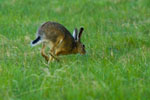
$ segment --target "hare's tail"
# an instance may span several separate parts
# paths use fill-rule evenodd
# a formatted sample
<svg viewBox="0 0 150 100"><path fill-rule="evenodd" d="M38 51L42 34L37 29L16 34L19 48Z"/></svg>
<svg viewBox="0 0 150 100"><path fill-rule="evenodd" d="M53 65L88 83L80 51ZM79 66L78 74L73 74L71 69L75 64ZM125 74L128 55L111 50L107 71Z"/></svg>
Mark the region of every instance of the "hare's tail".
<svg viewBox="0 0 150 100"><path fill-rule="evenodd" d="M42 41L40 36L39 35L36 39L31 42L31 46L35 46L41 43Z"/></svg>

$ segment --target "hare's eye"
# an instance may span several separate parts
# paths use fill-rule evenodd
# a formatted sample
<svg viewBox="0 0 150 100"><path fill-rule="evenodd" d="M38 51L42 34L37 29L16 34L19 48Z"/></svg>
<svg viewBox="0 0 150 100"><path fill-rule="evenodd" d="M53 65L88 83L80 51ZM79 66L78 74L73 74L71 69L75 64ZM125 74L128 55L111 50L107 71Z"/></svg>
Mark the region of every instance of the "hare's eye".
<svg viewBox="0 0 150 100"><path fill-rule="evenodd" d="M85 45L82 46L85 48Z"/></svg>

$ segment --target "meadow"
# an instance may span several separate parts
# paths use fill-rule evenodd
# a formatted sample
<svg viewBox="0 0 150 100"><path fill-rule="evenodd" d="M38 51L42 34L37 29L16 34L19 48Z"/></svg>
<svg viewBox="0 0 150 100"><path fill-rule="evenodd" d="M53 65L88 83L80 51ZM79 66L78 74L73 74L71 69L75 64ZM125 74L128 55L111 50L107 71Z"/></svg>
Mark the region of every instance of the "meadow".
<svg viewBox="0 0 150 100"><path fill-rule="evenodd" d="M0 0L0 100L146 100L150 99L150 0ZM46 21L55 21L62 24L72 33L75 27L79 29L82 25L85 29L82 36L82 42L85 44L87 53L83 56L79 54L75 55L60 56L60 62L55 61L48 64L40 54L41 45L34 47L30 47L30 42L35 38L35 34L39 26Z"/></svg>

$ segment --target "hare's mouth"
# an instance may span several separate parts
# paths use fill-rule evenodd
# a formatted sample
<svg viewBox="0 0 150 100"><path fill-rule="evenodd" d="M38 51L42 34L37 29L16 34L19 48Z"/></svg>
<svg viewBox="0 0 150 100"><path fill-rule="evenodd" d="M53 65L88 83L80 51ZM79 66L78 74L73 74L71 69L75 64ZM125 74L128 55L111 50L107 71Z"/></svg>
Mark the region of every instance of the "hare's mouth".
<svg viewBox="0 0 150 100"><path fill-rule="evenodd" d="M84 55L87 54L85 53L87 52L83 52L79 54Z"/></svg>

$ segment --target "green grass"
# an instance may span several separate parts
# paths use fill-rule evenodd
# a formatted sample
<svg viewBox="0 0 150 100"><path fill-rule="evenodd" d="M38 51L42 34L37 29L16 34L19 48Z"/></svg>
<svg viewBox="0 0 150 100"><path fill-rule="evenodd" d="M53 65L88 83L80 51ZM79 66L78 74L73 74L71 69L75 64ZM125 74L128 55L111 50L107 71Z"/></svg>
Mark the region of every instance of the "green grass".
<svg viewBox="0 0 150 100"><path fill-rule="evenodd" d="M150 97L150 0L75 0L26 0L0 0L0 100L148 100ZM82 41L86 46L87 53L85 56L77 55L60 56L61 62L54 61L48 65L41 56L40 53L41 45L34 47L30 47L30 41L34 39L37 28L43 23L50 20L58 22L62 24L72 32L74 28L83 26L85 30L82 37Z"/></svg>

